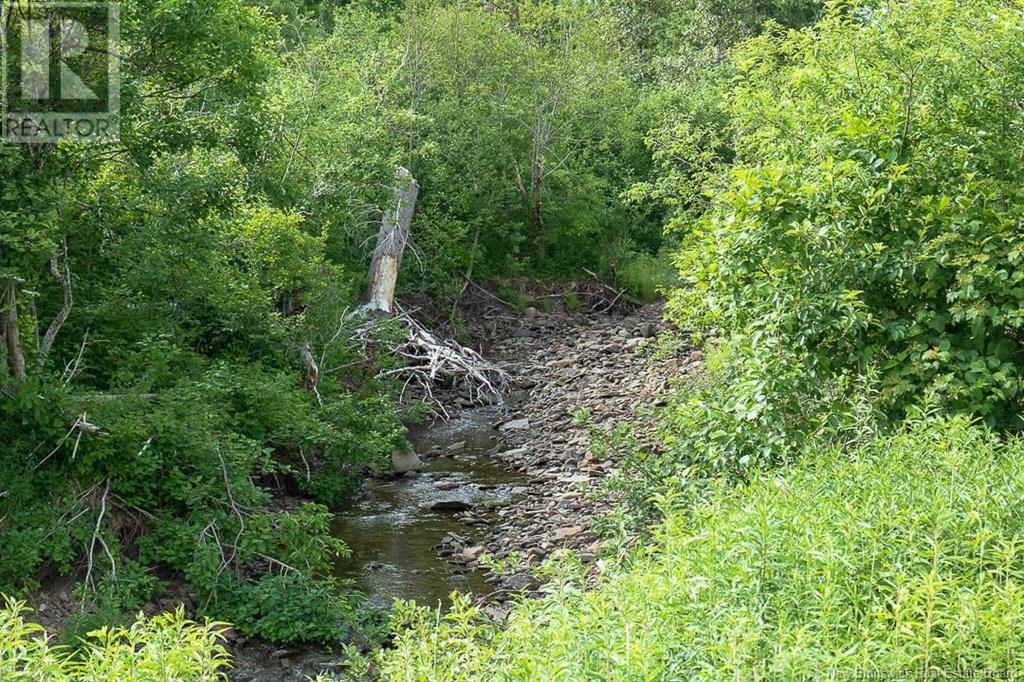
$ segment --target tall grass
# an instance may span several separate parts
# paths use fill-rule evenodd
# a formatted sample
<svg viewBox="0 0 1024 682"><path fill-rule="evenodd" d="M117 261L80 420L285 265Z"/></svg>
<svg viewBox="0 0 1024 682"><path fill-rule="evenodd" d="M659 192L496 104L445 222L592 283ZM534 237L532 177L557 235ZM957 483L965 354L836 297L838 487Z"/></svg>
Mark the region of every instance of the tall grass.
<svg viewBox="0 0 1024 682"><path fill-rule="evenodd" d="M664 296L666 292L680 285L679 275L673 260L673 252L669 249L664 249L656 255L641 253L630 254L620 266L617 283L631 296L646 303L652 303Z"/></svg>
<svg viewBox="0 0 1024 682"><path fill-rule="evenodd" d="M784 477L767 475L737 489L723 486L695 513L669 512L652 548L637 556L631 565L586 592L568 575L554 582L546 599L518 606L503 631L488 626L466 603L438 623L425 611L406 611L408 628L379 663L385 680L741 680L839 679L860 673L906 671L928 676L1024 673L1024 442L998 438L982 427L955 419L925 421L851 452L816 452Z"/></svg>

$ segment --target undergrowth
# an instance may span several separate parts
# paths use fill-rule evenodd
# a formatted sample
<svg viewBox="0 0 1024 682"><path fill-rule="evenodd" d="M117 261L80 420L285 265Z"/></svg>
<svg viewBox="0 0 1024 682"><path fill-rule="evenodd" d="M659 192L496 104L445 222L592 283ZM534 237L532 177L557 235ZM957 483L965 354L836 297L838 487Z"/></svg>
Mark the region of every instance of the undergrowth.
<svg viewBox="0 0 1024 682"><path fill-rule="evenodd" d="M630 565L603 578L594 590L583 590L578 569L566 568L547 586L545 599L520 604L502 630L494 628L465 600L445 617L406 607L396 648L379 656L383 680L637 680L838 679L852 673L909 670L930 676L1024 673L1024 440L1002 438L964 418L918 418L898 433L846 451L838 448L812 449L788 474L762 473L740 487L721 483L705 502L688 511L670 509L655 533L655 544L633 555Z"/></svg>
<svg viewBox="0 0 1024 682"><path fill-rule="evenodd" d="M140 620L128 627L102 627L90 633L92 638L77 649L52 644L41 626L26 621L24 603L8 600L0 610L0 678L6 682L85 682L89 681L146 682L210 682L223 679L223 672L229 665L230 659L217 633L227 625L218 622L195 623L186 619L181 610Z"/></svg>

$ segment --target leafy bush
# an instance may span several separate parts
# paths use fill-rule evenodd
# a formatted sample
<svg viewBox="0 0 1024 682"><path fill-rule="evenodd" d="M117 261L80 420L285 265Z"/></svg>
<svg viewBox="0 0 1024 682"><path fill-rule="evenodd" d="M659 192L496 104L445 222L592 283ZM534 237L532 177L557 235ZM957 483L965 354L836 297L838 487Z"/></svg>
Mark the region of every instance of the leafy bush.
<svg viewBox="0 0 1024 682"><path fill-rule="evenodd" d="M832 377L876 371L882 406L896 416L930 389L950 408L980 415L992 424L1016 428L1022 393L1024 274L1019 267L1024 249L1019 225L1024 204L1020 188L1021 158L1012 151L1020 145L1024 17L1014 9L995 1L913 0L879 7L869 2L833 2L828 17L811 30L765 35L742 46L736 58L740 73L730 99L737 160L706 218L696 225L679 259L687 284L674 298L676 317L729 339L743 376L777 383L763 388L766 403L781 411L795 389L813 398Z"/></svg>
<svg viewBox="0 0 1024 682"><path fill-rule="evenodd" d="M718 477L742 478L752 468L785 464L798 454L806 442L826 438L838 443L853 443L887 425L877 406L876 381L872 374L823 376L810 370L800 353L772 339L756 336L749 340L739 335L720 345L707 348L707 372L678 385L661 415L662 438L668 454L654 465L661 468L660 478L672 477L673 467L686 466L696 478Z"/></svg>
<svg viewBox="0 0 1024 682"><path fill-rule="evenodd" d="M198 624L186 619L181 611L139 620L129 627L101 628L89 634L93 638L77 650L51 645L43 627L24 621L24 604L5 599L5 605L0 611L0 679L12 681L83 682L87 681L150 682L157 680L169 682L209 682L224 679L223 669L228 667L230 659L220 642L218 631L226 627L224 623L209 622Z"/></svg>
<svg viewBox="0 0 1024 682"><path fill-rule="evenodd" d="M919 420L899 433L851 450L817 448L785 476L767 473L736 489L721 484L706 502L689 511L671 511L655 532L656 545L637 551L631 563L600 580L594 590L585 590L571 565L548 587L545 599L519 604L502 630L495 629L465 600L439 621L427 611L406 609L396 651L381 654L382 678L388 680L524 680L613 679L617 680L838 679L855 672L909 670L936 677L983 671L1017 674L1024 668L1024 516L1024 440L1000 438L963 418Z"/></svg>
<svg viewBox="0 0 1024 682"><path fill-rule="evenodd" d="M106 627L125 627L134 622L138 606L152 598L161 585L160 581L137 562L123 559L117 566L117 574L103 570L98 580L94 580L93 584L82 582L76 585L75 594L80 603L79 609L68 618L59 634L59 642L77 648L88 640L90 632Z"/></svg>
<svg viewBox="0 0 1024 682"><path fill-rule="evenodd" d="M333 505L356 487L360 466L380 459L398 436L397 420L383 398L322 393L323 406L296 382L297 372L229 362L212 363L192 357L199 374L164 381L159 361L140 390L158 389L159 395L143 395L137 386L124 386L120 398L89 403L87 415L105 430L101 436L62 439L71 420L48 412L55 407L31 400L30 405L45 408L36 421L18 400L1 405L15 419L2 425L13 449L0 455L7 472L0 501L0 585L15 594L32 585L34 572L48 559L60 573L85 572L78 559L89 553L97 594L83 593L84 609L69 626L77 633L103 624L124 622L157 589L153 581L135 580L142 567L172 569L187 577L206 614L235 621L242 631L295 641L303 631L307 639L339 639L355 621L353 593L330 579L336 558L348 549L331 535L329 510L314 503L285 511L268 508L271 476L294 480L295 488ZM274 581L282 599L305 605L307 616L292 618L286 629L270 625L266 610L240 610L238 600L255 598ZM303 577L283 580L272 574L295 570ZM64 433L53 436L47 424L55 418ZM40 443L62 443L48 455L38 447Z"/></svg>
<svg viewBox="0 0 1024 682"><path fill-rule="evenodd" d="M311 580L299 574L288 574L277 576L263 576L255 586L244 586L239 602L241 606L239 626L266 640L288 644L313 641L329 644L341 642L352 635L358 624L353 595L345 592L334 583Z"/></svg>

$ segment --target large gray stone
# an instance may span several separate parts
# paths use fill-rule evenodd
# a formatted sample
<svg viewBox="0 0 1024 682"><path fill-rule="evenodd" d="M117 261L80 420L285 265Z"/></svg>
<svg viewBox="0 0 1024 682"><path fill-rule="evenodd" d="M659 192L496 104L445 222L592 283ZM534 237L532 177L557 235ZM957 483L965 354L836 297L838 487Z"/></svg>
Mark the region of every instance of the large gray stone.
<svg viewBox="0 0 1024 682"><path fill-rule="evenodd" d="M499 431L522 430L530 428L530 421L526 418L519 419L514 419L503 424L499 427Z"/></svg>
<svg viewBox="0 0 1024 682"><path fill-rule="evenodd" d="M402 474L421 470L424 465L416 453L411 450L404 452L394 450L392 453L392 461L395 473Z"/></svg>

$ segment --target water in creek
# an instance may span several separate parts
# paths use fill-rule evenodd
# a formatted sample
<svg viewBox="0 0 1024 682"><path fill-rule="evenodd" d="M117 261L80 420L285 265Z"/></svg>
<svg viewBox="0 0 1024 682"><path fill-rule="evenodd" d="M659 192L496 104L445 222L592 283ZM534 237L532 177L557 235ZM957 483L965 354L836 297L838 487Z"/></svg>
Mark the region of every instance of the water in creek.
<svg viewBox="0 0 1024 682"><path fill-rule="evenodd" d="M497 408L469 410L449 422L412 430L409 437L425 464L423 472L393 479L368 481L359 500L351 508L338 514L333 532L352 548L352 556L338 564L339 576L353 579L372 605L387 607L394 598L412 599L422 605L447 607L452 589L484 594L490 591L478 572L464 573L437 557L437 548L449 532L471 539L473 530L455 519L451 511L438 511L433 508L442 503L462 504L472 508L475 516L486 518L489 511L510 500L513 488L522 478L500 466L487 455L495 449L497 433L493 426L502 413ZM443 453L432 457L425 456L432 448Z"/></svg>
<svg viewBox="0 0 1024 682"><path fill-rule="evenodd" d="M362 494L349 509L339 511L333 526L335 536L344 540L352 550L352 557L338 562L338 576L352 579L366 595L367 604L387 608L394 598L409 599L426 606L447 608L452 590L470 591L481 596L491 590L478 572L464 573L438 556L436 549L449 532L472 539L474 530L456 520L450 512L431 510L435 504L459 502L472 506L475 516L486 519L489 510L511 500L513 488L522 481L522 476L501 467L489 454L494 450L498 434L493 425L504 414L498 408L468 410L449 422L411 429L410 440L424 459L424 472L393 479L372 479L365 482ZM236 652L235 668L230 675L232 682L300 682L321 672L335 670L340 657L334 652L314 647L301 647L285 651L267 643L252 641ZM434 483L448 483L451 490L439 490ZM425 456L432 449L442 454L432 457ZM464 447L448 447L464 442Z"/></svg>

